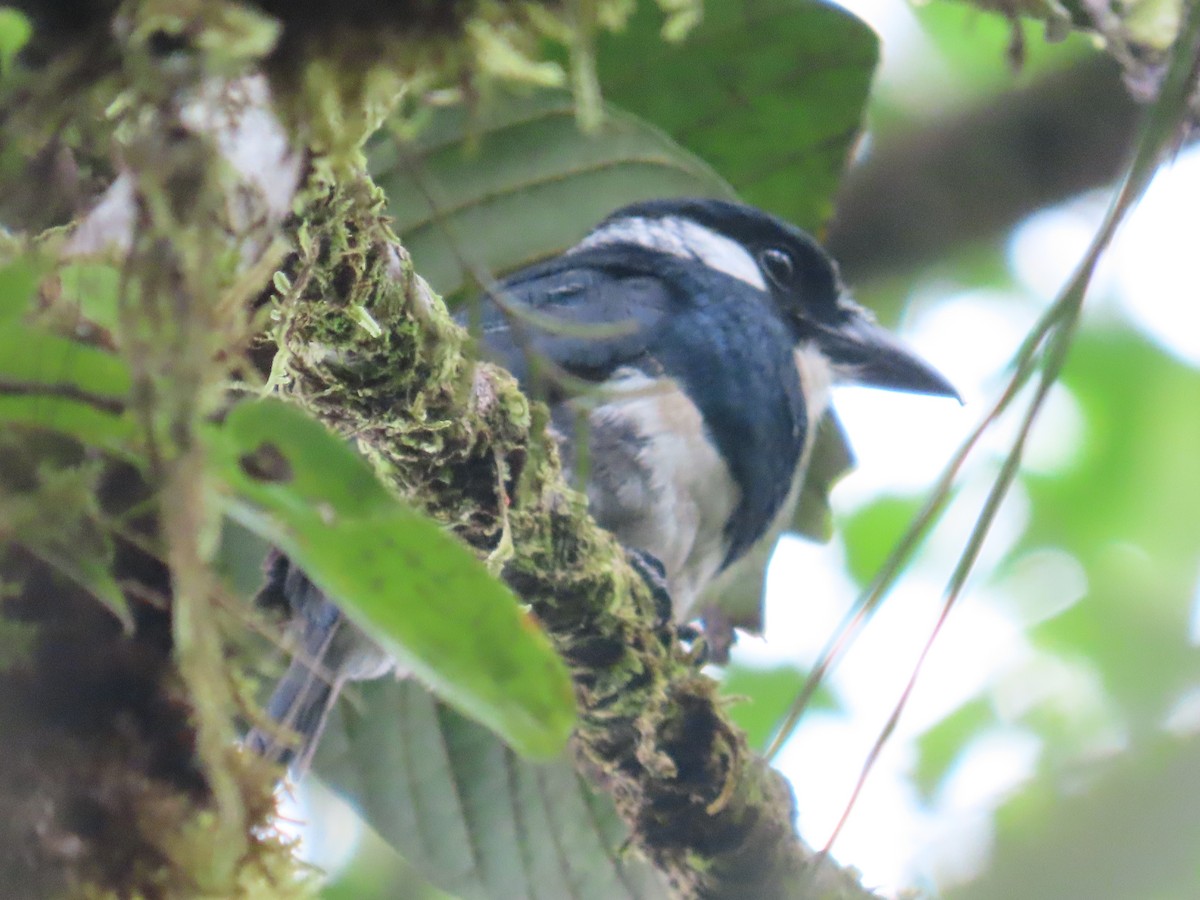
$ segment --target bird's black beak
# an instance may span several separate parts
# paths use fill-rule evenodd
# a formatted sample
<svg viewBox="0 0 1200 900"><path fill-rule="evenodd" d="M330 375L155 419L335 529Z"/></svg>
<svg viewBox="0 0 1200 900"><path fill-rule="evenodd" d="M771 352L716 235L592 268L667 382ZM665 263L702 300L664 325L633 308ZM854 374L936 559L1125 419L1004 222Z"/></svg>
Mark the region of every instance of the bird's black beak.
<svg viewBox="0 0 1200 900"><path fill-rule="evenodd" d="M958 392L948 380L931 366L899 343L897 339L867 316L856 309L848 319L836 326L819 328L817 341L822 351L832 363L836 378L841 384L854 384L890 390L952 397L962 402Z"/></svg>

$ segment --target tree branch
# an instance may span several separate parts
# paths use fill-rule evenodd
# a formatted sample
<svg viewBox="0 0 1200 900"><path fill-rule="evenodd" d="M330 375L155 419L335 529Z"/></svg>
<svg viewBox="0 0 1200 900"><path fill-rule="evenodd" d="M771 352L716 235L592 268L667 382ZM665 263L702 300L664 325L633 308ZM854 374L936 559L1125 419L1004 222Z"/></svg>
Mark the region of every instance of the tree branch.
<svg viewBox="0 0 1200 900"><path fill-rule="evenodd" d="M913 270L954 253L957 248L1004 232L1033 211L1112 181L1127 160L1139 118L1138 108L1123 86L1120 68L1107 57L1097 56L1064 71L884 144L848 173L841 189L826 244L852 283Z"/></svg>
<svg viewBox="0 0 1200 900"><path fill-rule="evenodd" d="M3 605L4 624L34 625L31 654L0 660L0 717L20 739L19 753L0 754L0 809L4 810L0 870L35 876L58 889L140 894L201 892L216 895L297 889L286 849L262 827L269 805L269 780L261 763L233 746L225 619L209 562L216 522L201 427L220 411L242 336L244 285L274 243L280 210L291 207L291 186L276 196L266 176L284 167L258 157L244 170L224 152L221 122L195 122L210 69L234 68L234 50L252 71L273 37L271 23L205 4L205 21L165 15L155 4L131 4L119 23L94 22L96 44L110 48L99 110L123 109L120 175L109 197L63 247L68 254L112 253L126 279L119 306L121 358L130 366L147 471L106 461L101 472L69 438L68 470L82 481L70 524L99 530L113 546L96 555L99 569L134 584L136 633L126 636L85 589L62 592L39 560L17 556L21 594ZM298 249L287 262L276 340L282 391L354 440L392 485L494 560L538 615L572 668L582 715L575 743L581 768L614 797L636 844L684 897L868 896L852 873L820 865L794 832L792 796L784 780L751 752L717 700L716 687L679 648L672 628L659 625L648 589L626 563L622 548L588 517L583 498L563 483L555 449L541 442L546 410L530 407L508 374L463 358L464 336L410 266L384 219L382 198L364 175L355 176L346 157L319 159L291 232ZM28 441L0 473L6 490L48 472L43 442ZM126 518L141 511L131 535L109 533L107 517ZM312 104L340 124L352 104ZM267 210L240 205L243 189L268 202ZM37 104L26 103L30 129L44 127ZM377 338L362 330L363 310L383 329ZM339 141L357 148L358 130L342 128ZM81 101L62 106L64 121L75 121ZM344 94L360 100L367 92L359 79ZM73 64L61 84L82 82ZM299 91L287 108L305 110Z"/></svg>
<svg viewBox="0 0 1200 900"><path fill-rule="evenodd" d="M782 777L753 755L717 700L716 687L681 650L671 627L656 625L655 605L614 539L591 521L582 497L562 482L556 450L544 442L545 408L529 406L509 374L491 365L475 365L462 355L465 336L410 265L385 221L382 196L364 174L357 180L311 191L297 253L287 266L275 368L284 393L353 440L398 491L450 526L482 555L513 542L503 575L532 607L572 669L582 714L575 744L582 770L614 797L636 846L664 872L680 897L871 897L851 875L829 864L819 867L794 831L792 795ZM356 324L355 306L366 310L383 331L376 339Z"/></svg>

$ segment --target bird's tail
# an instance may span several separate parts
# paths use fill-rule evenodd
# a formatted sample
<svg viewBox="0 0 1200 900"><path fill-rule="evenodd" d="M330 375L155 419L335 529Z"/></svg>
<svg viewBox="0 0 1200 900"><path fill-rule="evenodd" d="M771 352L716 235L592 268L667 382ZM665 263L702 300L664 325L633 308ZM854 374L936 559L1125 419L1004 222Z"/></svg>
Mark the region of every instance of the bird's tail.
<svg viewBox="0 0 1200 900"><path fill-rule="evenodd" d="M308 768L329 714L341 688L341 679L329 667L328 650L340 622L329 628L305 628L304 642L273 692L265 710L274 726L252 729L246 737L246 745L263 757L282 766L288 766L297 777Z"/></svg>

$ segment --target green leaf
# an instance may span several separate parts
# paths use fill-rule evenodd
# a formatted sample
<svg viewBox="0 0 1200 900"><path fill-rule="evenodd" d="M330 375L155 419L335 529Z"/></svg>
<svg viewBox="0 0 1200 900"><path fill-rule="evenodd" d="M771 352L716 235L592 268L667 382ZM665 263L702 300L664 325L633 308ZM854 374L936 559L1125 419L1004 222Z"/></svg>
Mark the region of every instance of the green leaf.
<svg viewBox="0 0 1200 900"><path fill-rule="evenodd" d="M115 411L122 407L132 386L132 381L125 363L117 356L104 350L46 332L16 326L0 330L0 393L5 393L4 385L18 384L44 388L47 394L55 393Z"/></svg>
<svg viewBox="0 0 1200 900"><path fill-rule="evenodd" d="M71 263L58 270L63 301L76 305L85 320L114 332L118 327L118 308L121 273L115 266L101 263Z"/></svg>
<svg viewBox="0 0 1200 900"><path fill-rule="evenodd" d="M23 255L0 267L0 323L6 327L10 323L19 321L29 310L33 296L44 269L31 255Z"/></svg>
<svg viewBox="0 0 1200 900"><path fill-rule="evenodd" d="M830 215L837 183L859 131L878 52L878 39L865 23L838 7L810 0L748 0L706 4L703 21L679 44L664 44L658 34L663 15L651 4L640 4L627 29L598 42L598 72L606 100L657 125L720 172L746 201L776 213L809 230L817 232Z"/></svg>
<svg viewBox="0 0 1200 900"><path fill-rule="evenodd" d="M372 828L434 884L468 900L637 900L667 896L658 876L640 858L621 850L628 837L608 798L593 793L564 756L548 764L534 764L517 757L492 735L444 706L416 683L377 681L360 685L355 703L343 703L334 711L314 763L315 771L356 807Z"/></svg>
<svg viewBox="0 0 1200 900"><path fill-rule="evenodd" d="M136 423L123 411L133 381L123 360L105 350L22 324L21 319L29 311L33 293L44 271L34 258L26 255L0 269L0 423L49 429L73 436L83 442L131 458L138 434Z"/></svg>
<svg viewBox="0 0 1200 900"><path fill-rule="evenodd" d="M227 520L221 529L220 542L213 563L215 569L235 596L252 597L262 588L264 578L263 563L271 548L270 543L232 520Z"/></svg>
<svg viewBox="0 0 1200 900"><path fill-rule="evenodd" d="M965 105L982 96L997 94L1013 86L1013 67L1009 52L1017 32L1022 36L1024 55L1020 68L1023 82L1031 83L1044 73L1064 68L1095 51L1094 36L1082 30L1069 32L1062 41L1050 41L1045 38L1046 24L1027 18L1015 20L998 9L994 12L965 4L950 2L935 2L912 6L912 11L932 45L932 50L953 74L952 83L942 87L949 94L942 102L952 106ZM1045 7L1048 14L1054 7L1048 2Z"/></svg>
<svg viewBox="0 0 1200 900"><path fill-rule="evenodd" d="M351 862L322 880L320 900L458 900L460 899L433 886L375 830L366 827L362 832ZM305 785L306 806L314 809L314 819L321 815L330 797L336 795L338 804L344 802L340 795L315 779ZM320 825L316 841L320 841L324 835L336 835L340 831L336 823L328 822L328 829ZM315 791L322 789L326 797L316 793L316 803L311 802Z"/></svg>
<svg viewBox="0 0 1200 900"><path fill-rule="evenodd" d="M215 469L235 493L228 510L233 519L277 545L354 620L438 695L497 732L522 753L547 757L561 751L574 724L574 696L568 672L543 632L501 583L492 577L470 551L431 520L399 502L346 443L297 408L275 399L240 403L209 435Z"/></svg>
<svg viewBox="0 0 1200 900"><path fill-rule="evenodd" d="M0 6L0 74L7 73L10 68L15 57L28 42L32 34L32 27L27 17L16 9L8 6Z"/></svg>
<svg viewBox="0 0 1200 900"><path fill-rule="evenodd" d="M139 461L134 451L140 432L134 420L126 415L115 415L101 410L90 404L54 396L30 395L6 395L0 383L0 423L7 425L43 428L72 436L85 444L103 449L132 462Z"/></svg>
<svg viewBox="0 0 1200 900"><path fill-rule="evenodd" d="M843 535L847 556L847 569L859 584L869 584L884 563L892 549L911 523L919 507L919 501L906 497L885 496L866 505L843 523Z"/></svg>
<svg viewBox="0 0 1200 900"><path fill-rule="evenodd" d="M836 185L858 131L878 53L876 36L864 23L841 9L809 0L754 0L711 5L702 23L680 44L664 44L660 34L662 15L649 4L640 4L627 29L600 42L598 66L605 95L616 107L596 134L584 135L576 128L574 102L566 92L536 91L523 98L490 97L475 120L462 108L438 110L414 143L376 142L370 153L372 170L390 198L397 231L422 275L442 294L455 294L477 274L493 277L566 248L614 208L639 200L682 195L731 196L730 182L745 199L814 231L828 218Z"/></svg>
<svg viewBox="0 0 1200 900"><path fill-rule="evenodd" d="M966 746L988 726L996 723L996 717L991 702L983 698L976 698L966 703L927 730L917 741L918 759L912 780L924 799L929 801L951 767L959 758Z"/></svg>
<svg viewBox="0 0 1200 900"><path fill-rule="evenodd" d="M121 624L127 634L132 635L134 630L133 614L128 602L112 574L110 560L80 552L75 548L56 547L56 542L31 539L21 539L25 548L55 570L86 590L109 610Z"/></svg>
<svg viewBox="0 0 1200 900"><path fill-rule="evenodd" d="M30 434L18 429L0 430L0 460L4 462L5 489L0 495L1 546L8 541L18 544L57 575L78 585L106 607L130 634L135 624L130 607L113 573L114 550L112 531L99 496L105 472L110 464L93 457L80 459L79 447L74 440L43 432Z"/></svg>
<svg viewBox="0 0 1200 900"><path fill-rule="evenodd" d="M370 152L371 170L388 195L397 233L413 258L416 269L438 292L449 295L568 248L612 210L637 200L690 194L732 197L731 189L711 169L653 127L615 110L594 135L579 132L572 98L566 92L538 91L524 97L493 97L474 121L462 108L439 110L414 144L391 141L375 143Z"/></svg>

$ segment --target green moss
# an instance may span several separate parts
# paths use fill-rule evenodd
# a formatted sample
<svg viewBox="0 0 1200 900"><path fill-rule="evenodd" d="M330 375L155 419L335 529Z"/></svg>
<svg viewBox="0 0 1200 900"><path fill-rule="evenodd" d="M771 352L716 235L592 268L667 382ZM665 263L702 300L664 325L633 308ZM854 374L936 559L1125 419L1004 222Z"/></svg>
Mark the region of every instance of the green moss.
<svg viewBox="0 0 1200 900"><path fill-rule="evenodd" d="M43 505L20 517L22 536L54 534L86 549L94 570L136 588L137 633L125 635L96 601L97 588L76 576L56 578L45 551L21 557L29 579L14 579L28 624L0 620L0 718L22 746L0 761L0 869L14 862L1 848L34 846L34 876L89 896L308 895L284 841L262 830L271 815L273 772L232 747L235 685L243 679L227 672L230 628L209 569L217 518L196 426L220 411L248 334L247 312L228 300L242 273L240 234L226 219L233 178L210 140L181 125L178 100L212 79L252 71L266 53L280 104L295 135L318 152L291 231L296 251L273 282L278 354L270 377L280 391L353 439L388 482L492 560L530 605L573 667L585 711L578 741L583 755L616 782L631 822L641 801L680 800L675 784L689 727L676 710L711 707L711 688L656 620L653 601L613 538L590 521L583 497L562 483L557 449L545 438L546 410L525 400L509 375L464 357L466 335L416 279L388 224L380 192L359 170L358 148L401 89L416 93L436 84L547 77L536 57L541 39L618 21L628 9L624 0L572 6L471 0L450 4L377 4L389 27L368 21L305 22L301 4L147 0L125 5L119 29L106 19L114 8L38 37L52 62L26 88L25 104L7 117L0 169L6 184L23 179L39 156L64 146L103 178L112 146L138 181L139 213L112 331L138 385L131 396L150 449L140 472L84 463L79 450L48 469L35 439L22 434L2 499ZM55 820L42 832L16 787L26 783L49 809L86 810L108 838L92 840L78 822ZM95 502L104 480L120 477L115 494L141 503L134 527ZM445 27L396 13L416 7L451 18ZM736 741L713 740L718 768L739 751ZM40 228L36 207L6 199L24 223ZM21 653L51 635L66 654ZM39 714L47 695L64 703L53 721ZM87 689L63 698L63 679ZM661 862L678 851L645 846ZM66 860L55 853L82 844L85 851Z"/></svg>
<svg viewBox="0 0 1200 900"><path fill-rule="evenodd" d="M700 892L732 872L726 850L753 846L752 857L788 884L802 858L792 830L790 796L778 777L750 754L743 737L726 718L712 681L696 672L696 662L678 646L673 627L660 624L648 588L629 567L616 540L591 522L583 496L563 484L557 450L545 437L546 408L523 399L508 373L464 360L465 337L440 302L412 277L409 266L382 263L395 241L365 174L358 182L310 192L306 235L296 237L301 250L276 298L284 324L276 332L286 395L353 439L386 481L489 558L542 623L572 669L582 710L575 745L600 783L611 787L640 847L685 891ZM350 326L353 307L367 310L381 333ZM342 272L342 291L320 289Z"/></svg>

